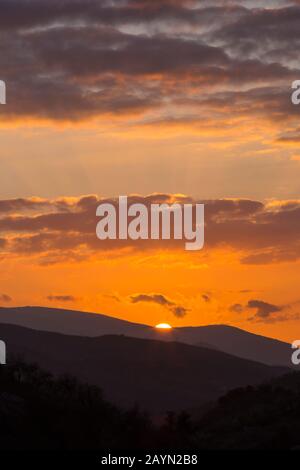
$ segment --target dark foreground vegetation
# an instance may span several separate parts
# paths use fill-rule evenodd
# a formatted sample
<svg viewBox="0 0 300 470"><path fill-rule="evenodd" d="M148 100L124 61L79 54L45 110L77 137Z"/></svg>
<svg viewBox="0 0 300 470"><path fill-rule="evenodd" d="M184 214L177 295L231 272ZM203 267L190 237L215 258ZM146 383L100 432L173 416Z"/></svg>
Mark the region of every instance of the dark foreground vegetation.
<svg viewBox="0 0 300 470"><path fill-rule="evenodd" d="M150 418L138 409L123 411L105 401L99 388L82 384L70 377L55 378L37 367L19 362L0 368L0 449L20 450L24 449L41 450L154 449L166 448L171 449L293 449L300 448L300 373L294 373L258 387L249 387L232 391L223 397L215 404L211 404L205 412L192 412L193 417L184 412L177 414L167 413L164 422L158 426L153 423Z"/></svg>

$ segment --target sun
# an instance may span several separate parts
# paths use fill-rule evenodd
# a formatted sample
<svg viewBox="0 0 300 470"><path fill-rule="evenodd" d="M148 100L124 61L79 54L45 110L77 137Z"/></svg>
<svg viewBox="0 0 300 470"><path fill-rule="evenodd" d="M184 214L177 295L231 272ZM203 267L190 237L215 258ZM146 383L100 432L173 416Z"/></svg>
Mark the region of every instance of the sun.
<svg viewBox="0 0 300 470"><path fill-rule="evenodd" d="M173 328L172 327L170 324L166 323L161 323L157 325L154 327L157 329L169 330Z"/></svg>

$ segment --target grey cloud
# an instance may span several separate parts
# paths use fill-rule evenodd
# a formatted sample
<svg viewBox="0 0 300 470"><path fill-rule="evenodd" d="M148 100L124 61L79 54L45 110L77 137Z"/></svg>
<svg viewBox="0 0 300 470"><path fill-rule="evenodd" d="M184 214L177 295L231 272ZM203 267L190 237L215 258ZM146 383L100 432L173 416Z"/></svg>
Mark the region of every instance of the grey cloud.
<svg viewBox="0 0 300 470"><path fill-rule="evenodd" d="M117 207L118 201L114 199L104 199L91 195L69 201L63 199L44 201L43 209L39 206L29 213L26 201L16 204L12 201L5 201L5 208L0 217L0 247L2 255L19 254L26 256L49 256L53 259L65 259L68 253L73 257L77 258L79 251L81 257L87 257L95 253L130 248L135 251L156 249L175 250L184 248L182 241L170 240L161 241L143 240L134 241L110 240L103 242L97 239L95 232L97 222L96 209L100 202L112 203ZM169 194L155 194L144 197L140 196L129 196L129 204L141 203L147 206L155 202L195 202L204 203L206 208L206 251L221 246L243 252L241 262L245 264L264 264L280 262L293 262L300 258L299 232L300 228L300 201L287 201L271 205L249 200L217 200L199 201L186 197L179 197ZM10 207L14 207L13 215L6 210Z"/></svg>
<svg viewBox="0 0 300 470"><path fill-rule="evenodd" d="M280 306L273 304L260 300L255 299L251 299L244 305L237 303L230 306L229 310L233 313L240 314L248 312L251 310L255 311L254 315L253 315L246 320L253 322L272 323L282 322L281 321L297 319L299 315L289 311L290 305L280 305Z"/></svg>
<svg viewBox="0 0 300 470"><path fill-rule="evenodd" d="M162 294L137 294L130 297L131 302L135 304L141 302L154 303L161 306L166 308L172 312L176 317L181 318L185 317L188 312L188 309L180 305L178 305L174 302L170 300Z"/></svg>
<svg viewBox="0 0 300 470"><path fill-rule="evenodd" d="M261 319L267 319L273 314L275 314L282 311L284 307L274 305L260 300L249 300L247 306L249 309L253 309L256 310L255 317Z"/></svg>
<svg viewBox="0 0 300 470"><path fill-rule="evenodd" d="M298 26L300 14L300 5L286 6L285 2L273 1L259 7L258 2L236 1L229 5L223 1L197 2L170 1L100 2L93 0L52 1L46 3L40 0L3 0L1 4L1 18L0 66L8 85L10 99L2 115L5 120L23 116L30 116L44 119L77 121L109 114L119 115L130 113L139 116L143 113L167 107L166 103L179 105L190 104L200 107L205 117L205 105L216 98L216 86L224 95L223 102L231 113L250 109L253 114L270 119L277 119L279 109L283 119L290 113L295 113L280 96L281 88L298 76L299 68L291 53L300 39ZM257 88L263 84L270 89L275 87L277 94L269 104L267 99L257 107L253 104L255 89L242 97L240 93L245 85ZM198 98L202 93L204 87L209 96L207 101ZM200 93L189 93L197 87ZM212 31L204 31L208 23ZM234 87L236 91L226 95ZM217 107L223 103L219 98ZM131 27L137 28L134 35ZM263 100L263 94L256 99Z"/></svg>
<svg viewBox="0 0 300 470"><path fill-rule="evenodd" d="M149 302L158 304L162 306L167 306L169 307L174 305L174 303L170 301L164 296L161 294L150 294L152 295L144 294L139 294L131 296L131 302L134 303L145 302Z"/></svg>

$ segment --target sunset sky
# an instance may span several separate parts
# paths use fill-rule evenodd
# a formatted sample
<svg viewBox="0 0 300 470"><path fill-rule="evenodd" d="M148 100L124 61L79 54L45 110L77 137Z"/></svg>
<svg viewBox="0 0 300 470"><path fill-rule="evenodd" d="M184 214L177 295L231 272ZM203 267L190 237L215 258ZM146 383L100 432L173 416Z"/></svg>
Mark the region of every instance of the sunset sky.
<svg viewBox="0 0 300 470"><path fill-rule="evenodd" d="M151 325L163 322L178 326L224 323L293 342L300 333L300 107L291 103L292 82L300 79L300 1L294 0L206 0L0 0L0 78L7 84L7 105L0 105L0 306L39 305L91 311ZM206 206L206 238L204 250L197 252L185 252L181 245L171 242L102 242L96 238L96 208L101 201L114 201L120 195L130 195L131 199L148 205L152 202L204 202Z"/></svg>

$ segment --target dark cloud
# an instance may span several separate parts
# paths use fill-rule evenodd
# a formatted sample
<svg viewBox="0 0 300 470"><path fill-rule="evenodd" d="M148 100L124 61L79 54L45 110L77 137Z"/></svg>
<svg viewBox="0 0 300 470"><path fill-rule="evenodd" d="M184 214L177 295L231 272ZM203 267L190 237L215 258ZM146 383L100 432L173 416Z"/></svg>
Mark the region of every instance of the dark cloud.
<svg viewBox="0 0 300 470"><path fill-rule="evenodd" d="M290 312L290 305L280 305L280 306L273 304L260 300L254 299L250 299L245 306L238 303L234 304L229 308L230 312L240 314L244 313L248 313L249 311L254 310L255 314L248 318L248 321L255 322L271 323L275 323L284 321L289 320L295 320L299 318L299 314L297 313Z"/></svg>
<svg viewBox="0 0 300 470"><path fill-rule="evenodd" d="M74 302L78 300L77 298L71 295L49 295L48 297L47 295L47 300L57 302L55 301L64 302Z"/></svg>
<svg viewBox="0 0 300 470"><path fill-rule="evenodd" d="M15 119L21 117L31 117L43 119L77 121L109 115L121 117L129 114L140 118L143 113L160 110L153 119L168 119L166 111L173 105L178 111L177 120L187 104L196 108L197 115L212 120L212 115L206 107L215 103L216 108L215 127L223 111L223 119L236 113L241 114L243 110L265 119L290 119L297 111L289 106L289 84L299 76L298 54L300 38L299 27L300 7L298 2L270 1L261 2L236 0L230 3L221 1L179 1L173 0L127 1L70 0L45 2L41 0L2 0L0 22L0 67L7 84L9 99L0 119ZM263 85L264 91L258 91Z"/></svg>
<svg viewBox="0 0 300 470"><path fill-rule="evenodd" d="M94 254L115 251L121 253L124 248L137 252L150 249L184 250L184 242L180 240L137 240L115 240L99 241L96 236L96 227L98 220L96 216L96 208L101 202L114 204L117 208L118 203L117 199L103 199L92 195L79 198L69 199L46 200L41 204L34 205L31 200L24 199L21 204L14 200L0 201L0 253L2 257L22 255L23 256L36 256L45 265L47 261L56 262L85 259ZM200 202L205 204L205 241L205 252L220 247L224 247L240 252L242 264L264 264L297 261L300 257L299 233L300 229L300 201L281 201L264 204L258 201L231 199L197 201L185 196L175 196L171 194L153 194L149 196L129 196L128 203L142 203L149 207L153 203L169 203Z"/></svg>
<svg viewBox="0 0 300 470"><path fill-rule="evenodd" d="M150 294L152 295L144 294L139 294L131 296L131 303L148 302L155 303L162 306L166 306L169 307L174 305L174 303L167 299L164 295L160 294Z"/></svg>
<svg viewBox="0 0 300 470"><path fill-rule="evenodd" d="M170 300L162 294L137 294L130 297L131 302L135 304L141 302L154 303L161 306L166 308L171 311L174 315L179 318L183 318L188 313L188 309L180 305L178 305L174 302Z"/></svg>
<svg viewBox="0 0 300 470"><path fill-rule="evenodd" d="M284 45L291 48L296 44L300 37L299 29L300 11L299 7L295 5L282 6L280 10L273 8L265 8L263 4L261 8L254 11L249 10L237 18L230 24L220 28L220 30L214 32L215 36L236 50L243 48L243 52L256 52L271 51L280 46L281 53Z"/></svg>
<svg viewBox="0 0 300 470"><path fill-rule="evenodd" d="M265 319L269 319L272 315L282 311L285 307L275 305L259 300L249 300L247 306L247 308L256 310L255 317L255 318L265 320Z"/></svg>
<svg viewBox="0 0 300 470"><path fill-rule="evenodd" d="M12 299L9 295L5 294L0 294L0 301L3 302L7 303L12 301Z"/></svg>

